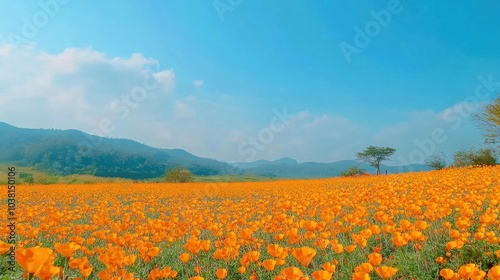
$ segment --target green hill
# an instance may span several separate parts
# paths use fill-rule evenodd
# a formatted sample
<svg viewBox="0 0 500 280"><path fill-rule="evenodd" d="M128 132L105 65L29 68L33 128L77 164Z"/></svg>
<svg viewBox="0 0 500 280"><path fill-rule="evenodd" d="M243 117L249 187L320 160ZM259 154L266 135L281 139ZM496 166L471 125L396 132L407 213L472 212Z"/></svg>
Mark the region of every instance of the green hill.
<svg viewBox="0 0 500 280"><path fill-rule="evenodd" d="M19 128L0 122L0 163L17 164L23 166L31 166L42 171L58 175L81 174L88 174L103 177L116 177L134 179L144 179L161 177L167 169L180 166L189 169L195 176L206 176L238 173L238 169L226 163L211 159L198 157L179 149L159 149L150 147L132 140L122 139L115 139L93 136L77 130L29 129Z"/></svg>

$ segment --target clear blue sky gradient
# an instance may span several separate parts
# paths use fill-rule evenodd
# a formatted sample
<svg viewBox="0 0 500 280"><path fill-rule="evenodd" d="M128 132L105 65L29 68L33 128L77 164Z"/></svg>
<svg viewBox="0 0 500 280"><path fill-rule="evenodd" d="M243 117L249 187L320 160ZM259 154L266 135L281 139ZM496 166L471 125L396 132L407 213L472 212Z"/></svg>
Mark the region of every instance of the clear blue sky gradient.
<svg viewBox="0 0 500 280"><path fill-rule="evenodd" d="M411 126L423 127L418 122L420 114L437 114L463 102L473 94L478 83L478 76L491 77L495 81L500 81L500 31L498 17L500 1L398 1L401 13L391 14L391 19L369 43L347 61L340 47L342 43L353 45L357 26L362 30L374 19L370 11L379 12L395 1L243 1L220 16L213 4L218 1L94 1L72 1L60 6L60 10L33 38L37 51L53 54L61 53L68 48L91 48L110 57L130 57L134 52L157 60L161 68L175 71L175 96L179 98L191 95L227 106L235 106L239 116L224 115L207 125L226 127L226 131L237 128L225 123L228 118L240 118L249 128L248 135L255 134L268 123L273 109L286 107L289 112L296 113L306 111L315 116L340 116L361 127L363 132L356 136L372 140L377 144L384 145L383 141L377 142L379 135L391 127L408 126L408 132L401 141L409 141L421 137L422 130L413 130ZM10 1L0 2L0 43L10 43L7 34L11 32L20 33L24 17L28 18L41 9L38 1ZM297 153L292 146L287 150L287 141L278 137L276 141L283 144L278 154L272 151L272 145L255 158L273 159L283 156L297 157L302 161L331 161L355 157L340 153L324 158L324 149L343 150L338 146L327 147L320 132L317 137L304 138L304 145L318 145L318 151L307 154ZM443 150L449 152L481 140L473 126L467 126L467 130L448 135L457 139L448 142ZM241 160L237 153L215 154L187 144L180 147L201 155L226 160ZM196 78L204 81L203 87L193 94L193 82ZM360 141L358 146L350 147L349 153L358 150L371 143ZM414 148L413 144L399 148L402 153L409 154ZM122 136L147 142L131 132ZM430 125L424 129L430 134L435 127ZM239 130L242 124L233 123ZM220 0L225 5L232 1Z"/></svg>

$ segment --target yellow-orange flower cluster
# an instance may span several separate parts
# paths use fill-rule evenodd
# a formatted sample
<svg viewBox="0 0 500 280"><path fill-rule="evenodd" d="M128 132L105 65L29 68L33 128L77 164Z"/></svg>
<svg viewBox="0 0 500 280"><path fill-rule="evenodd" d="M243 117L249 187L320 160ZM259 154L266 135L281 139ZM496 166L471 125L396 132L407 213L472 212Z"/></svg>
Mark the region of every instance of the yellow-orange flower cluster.
<svg viewBox="0 0 500 280"><path fill-rule="evenodd" d="M43 279L234 279L372 279L500 279L500 184L500 167L473 167L417 173L308 180L281 180L262 182L172 184L168 183L119 183L79 185L19 185L16 190L20 201L16 231L18 236L15 260L20 272L12 277ZM0 254L7 254L11 247L4 238L0 243ZM5 222L0 224L1 239L10 233ZM0 211L0 219L7 221L7 213Z"/></svg>

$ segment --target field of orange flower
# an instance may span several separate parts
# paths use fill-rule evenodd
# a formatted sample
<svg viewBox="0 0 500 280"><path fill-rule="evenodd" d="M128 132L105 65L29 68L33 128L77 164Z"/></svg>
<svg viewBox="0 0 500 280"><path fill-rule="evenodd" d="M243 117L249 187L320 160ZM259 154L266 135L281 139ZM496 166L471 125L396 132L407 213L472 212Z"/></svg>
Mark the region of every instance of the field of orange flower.
<svg viewBox="0 0 500 280"><path fill-rule="evenodd" d="M4 258L0 273L12 279L30 278L39 279L333 279L500 279L500 183L500 166L479 168L467 168L384 176L314 180L286 180L255 183L200 183L178 184L154 183L120 183L81 185L22 185L17 187L17 230L16 272L12 273L5 269L8 258ZM6 210L1 212L0 254L7 255L10 247L3 238L9 234Z"/></svg>

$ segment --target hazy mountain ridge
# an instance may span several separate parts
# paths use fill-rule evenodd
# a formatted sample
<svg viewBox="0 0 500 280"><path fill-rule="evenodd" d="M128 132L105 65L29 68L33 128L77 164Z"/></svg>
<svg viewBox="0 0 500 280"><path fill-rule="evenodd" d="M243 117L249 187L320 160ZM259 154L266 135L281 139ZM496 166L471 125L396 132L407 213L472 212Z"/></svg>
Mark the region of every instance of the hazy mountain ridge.
<svg viewBox="0 0 500 280"><path fill-rule="evenodd" d="M34 166L42 170L64 175L69 174L92 174L97 176L120 177L135 179L141 179L158 177L163 175L166 169L181 166L188 168L194 175L215 175L231 173L237 173L238 169L224 162L195 156L181 149L163 149L153 148L129 139L116 139L93 136L77 130L31 129L19 128L0 122L0 162Z"/></svg>
<svg viewBox="0 0 500 280"><path fill-rule="evenodd" d="M371 173L375 173L375 168L372 167L365 163L360 163L353 160L345 160L329 163L307 162L298 163L297 161L288 158L284 158L275 161L261 160L253 162L240 162L230 163L234 166L243 169L247 173L251 173L259 175L286 178L321 178L339 176L342 171L346 170L351 166L356 166L365 170ZM429 167L419 164L410 164L412 165L398 166L393 166L381 165L380 167L383 174L386 169L389 174L413 171L419 171L430 170Z"/></svg>
<svg viewBox="0 0 500 280"><path fill-rule="evenodd" d="M241 162L229 163L206 158L198 157L182 149L164 149L154 148L129 139L117 139L94 136L78 130L36 129L17 128L6 123L0 122L0 163L8 163L32 166L42 170L61 175L74 174L89 174L106 177L118 177L134 179L156 178L162 176L168 168L180 166L187 168L194 174L200 176L247 173L270 177L287 178L321 178L339 176L341 172L352 166L358 166L373 174L374 168L364 163L360 164L352 159L329 163L305 162L300 163L290 158L282 158L274 161L264 160L258 160L254 162ZM401 167L381 165L382 173L386 170L390 173L429 170L426 166L415 164Z"/></svg>

